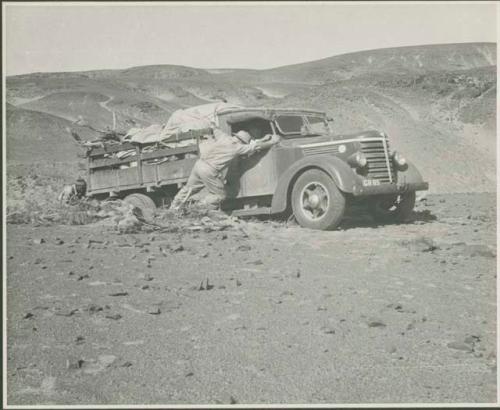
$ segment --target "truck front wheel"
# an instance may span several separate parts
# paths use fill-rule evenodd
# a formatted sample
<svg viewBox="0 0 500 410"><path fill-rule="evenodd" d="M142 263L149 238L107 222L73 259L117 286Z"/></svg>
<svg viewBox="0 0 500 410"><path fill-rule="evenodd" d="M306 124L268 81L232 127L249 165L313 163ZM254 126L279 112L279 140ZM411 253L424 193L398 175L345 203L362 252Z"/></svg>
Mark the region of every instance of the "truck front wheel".
<svg viewBox="0 0 500 410"><path fill-rule="evenodd" d="M153 200L149 197L143 194L137 193L133 193L125 197L124 202L125 202L141 210L141 212L145 220L149 220L153 217L156 210L156 206Z"/></svg>
<svg viewBox="0 0 500 410"><path fill-rule="evenodd" d="M370 205L369 209L372 216L376 221L387 222L399 222L399 223L407 221L412 214L415 205L416 195L414 191L403 194L395 195L383 196L375 199L373 203Z"/></svg>
<svg viewBox="0 0 500 410"><path fill-rule="evenodd" d="M320 230L331 230L336 228L341 221L344 214L346 201L344 196L338 188L332 178L323 171L317 169L313 169L305 172L298 178L293 187L291 199L293 212L299 224L303 227Z"/></svg>

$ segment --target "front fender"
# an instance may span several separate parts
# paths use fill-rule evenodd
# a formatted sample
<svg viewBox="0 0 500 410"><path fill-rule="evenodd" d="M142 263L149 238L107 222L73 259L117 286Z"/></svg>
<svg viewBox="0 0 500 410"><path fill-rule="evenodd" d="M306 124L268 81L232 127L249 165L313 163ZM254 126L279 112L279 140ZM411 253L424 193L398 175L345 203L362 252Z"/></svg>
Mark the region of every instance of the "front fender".
<svg viewBox="0 0 500 410"><path fill-rule="evenodd" d="M344 192L349 193L353 193L353 188L356 183L356 176L351 167L339 158L329 155L319 155L317 156L305 157L295 163L291 166L279 177L276 189L272 198L271 213L279 213L286 210L289 189L293 184L299 175L303 173L305 170L314 168L319 169L325 172L332 178L339 189Z"/></svg>
<svg viewBox="0 0 500 410"><path fill-rule="evenodd" d="M418 170L411 162L407 162L408 166L406 170L402 171L398 171L398 183L402 183L419 184L424 182L424 180L422 176Z"/></svg>

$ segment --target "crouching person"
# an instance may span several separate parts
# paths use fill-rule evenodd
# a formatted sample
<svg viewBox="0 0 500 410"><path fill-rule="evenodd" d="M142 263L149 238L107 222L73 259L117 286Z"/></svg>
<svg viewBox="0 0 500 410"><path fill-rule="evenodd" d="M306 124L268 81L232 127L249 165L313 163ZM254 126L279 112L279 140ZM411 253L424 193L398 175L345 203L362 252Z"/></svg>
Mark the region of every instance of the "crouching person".
<svg viewBox="0 0 500 410"><path fill-rule="evenodd" d="M65 185L62 190L58 197L58 201L65 204L69 203L74 200L82 198L86 194L86 190L87 186L84 179L79 177L74 184L70 185Z"/></svg>
<svg viewBox="0 0 500 410"><path fill-rule="evenodd" d="M249 156L256 152L267 149L281 141L278 135L267 135L259 141L252 140L252 136L246 131L240 131L233 136L228 135L213 125L214 140L205 150L200 153L200 157L195 164L186 185L179 191L172 202L171 209L178 209L193 195L200 191L205 187L209 193L202 202L205 206L215 208L219 207L221 202L226 198L226 192L224 184L224 173L233 159L239 156Z"/></svg>

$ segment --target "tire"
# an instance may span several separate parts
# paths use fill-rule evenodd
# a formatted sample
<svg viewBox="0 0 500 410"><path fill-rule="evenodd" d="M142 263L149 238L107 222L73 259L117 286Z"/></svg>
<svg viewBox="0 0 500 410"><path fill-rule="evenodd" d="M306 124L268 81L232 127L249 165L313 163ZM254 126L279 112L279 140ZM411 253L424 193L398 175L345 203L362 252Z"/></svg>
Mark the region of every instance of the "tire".
<svg viewBox="0 0 500 410"><path fill-rule="evenodd" d="M292 190L291 201L293 213L298 222L302 227L319 230L332 230L336 228L341 221L344 215L346 200L343 194L337 187L332 178L323 171L317 169L313 169L304 172L296 181Z"/></svg>
<svg viewBox="0 0 500 410"><path fill-rule="evenodd" d="M153 218L156 210L156 206L154 201L149 197L143 194L138 193L134 193L125 197L124 202L125 202L139 209L141 212L145 220L149 220Z"/></svg>
<svg viewBox="0 0 500 410"><path fill-rule="evenodd" d="M404 194L384 196L377 198L374 203L370 205L369 210L372 216L376 221L385 222L398 222L396 223L406 222L412 214L415 205L416 197L415 191L404 193Z"/></svg>

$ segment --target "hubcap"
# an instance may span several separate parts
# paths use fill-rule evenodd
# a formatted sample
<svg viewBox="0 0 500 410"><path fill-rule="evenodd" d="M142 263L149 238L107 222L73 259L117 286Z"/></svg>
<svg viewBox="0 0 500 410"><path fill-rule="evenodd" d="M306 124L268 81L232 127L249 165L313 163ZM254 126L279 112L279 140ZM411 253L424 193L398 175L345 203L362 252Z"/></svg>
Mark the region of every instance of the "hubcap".
<svg viewBox="0 0 500 410"><path fill-rule="evenodd" d="M312 182L305 186L302 191L300 197L302 210L305 216L311 220L317 220L322 218L327 212L329 205L329 196L325 186L318 182Z"/></svg>

